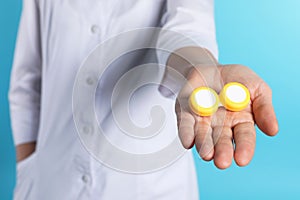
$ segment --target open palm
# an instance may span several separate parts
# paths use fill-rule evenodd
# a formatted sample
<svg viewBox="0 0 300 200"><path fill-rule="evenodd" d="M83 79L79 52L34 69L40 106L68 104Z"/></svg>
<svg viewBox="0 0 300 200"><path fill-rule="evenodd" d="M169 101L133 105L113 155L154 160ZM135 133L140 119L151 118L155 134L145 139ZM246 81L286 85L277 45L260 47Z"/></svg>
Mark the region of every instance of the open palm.
<svg viewBox="0 0 300 200"><path fill-rule="evenodd" d="M176 105L176 110L179 134L182 143L185 148L190 148L195 144L200 156L207 161L214 159L214 163L218 168L223 169L227 168L231 165L232 157L239 166L244 166L248 164L252 158L254 154L256 136L255 127L255 123L266 134L273 137L278 131L278 125L272 104L272 93L270 87L257 75L250 69L244 66L238 65L225 65L227 66L211 67L200 66L193 68L189 74L187 82L181 90L177 98ZM238 112L232 112L220 107L214 115L209 117L202 117L194 114L190 109L188 105L188 98L194 89L201 86L206 86L210 87L218 92L222 89L223 85L230 82L239 82L245 85L249 90L251 98L251 104L245 110Z"/></svg>

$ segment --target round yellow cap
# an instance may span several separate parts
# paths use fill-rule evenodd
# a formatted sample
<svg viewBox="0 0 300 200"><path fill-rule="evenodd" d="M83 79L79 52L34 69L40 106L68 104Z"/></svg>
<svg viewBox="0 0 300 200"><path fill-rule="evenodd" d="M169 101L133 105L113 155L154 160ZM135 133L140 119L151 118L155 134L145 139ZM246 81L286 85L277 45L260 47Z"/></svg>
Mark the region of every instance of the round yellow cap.
<svg viewBox="0 0 300 200"><path fill-rule="evenodd" d="M240 83L236 82L230 82L225 85L220 93L219 97L222 104L225 108L231 111L240 111L244 109L249 105L250 99L250 95L249 91L245 86Z"/></svg>
<svg viewBox="0 0 300 200"><path fill-rule="evenodd" d="M219 98L216 92L212 89L208 87L199 87L194 90L190 96L189 101L189 105L192 111L196 114L202 116L209 116L215 113L218 108L219 104Z"/></svg>

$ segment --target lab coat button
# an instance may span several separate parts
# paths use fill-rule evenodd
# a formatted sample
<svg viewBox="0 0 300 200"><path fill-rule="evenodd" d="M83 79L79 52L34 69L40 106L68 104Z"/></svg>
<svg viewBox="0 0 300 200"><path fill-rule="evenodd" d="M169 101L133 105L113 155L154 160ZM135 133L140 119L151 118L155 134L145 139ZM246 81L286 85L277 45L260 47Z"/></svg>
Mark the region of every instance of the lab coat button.
<svg viewBox="0 0 300 200"><path fill-rule="evenodd" d="M84 183L88 183L89 181L89 176L88 175L84 175L82 176L82 180Z"/></svg>
<svg viewBox="0 0 300 200"><path fill-rule="evenodd" d="M100 32L100 30L99 26L95 25L91 26L91 32L95 34Z"/></svg>
<svg viewBox="0 0 300 200"><path fill-rule="evenodd" d="M86 83L89 85L93 85L95 81L94 80L92 77L89 77L86 79Z"/></svg>
<svg viewBox="0 0 300 200"><path fill-rule="evenodd" d="M83 126L82 130L85 134L89 134L91 132L91 128L88 126Z"/></svg>

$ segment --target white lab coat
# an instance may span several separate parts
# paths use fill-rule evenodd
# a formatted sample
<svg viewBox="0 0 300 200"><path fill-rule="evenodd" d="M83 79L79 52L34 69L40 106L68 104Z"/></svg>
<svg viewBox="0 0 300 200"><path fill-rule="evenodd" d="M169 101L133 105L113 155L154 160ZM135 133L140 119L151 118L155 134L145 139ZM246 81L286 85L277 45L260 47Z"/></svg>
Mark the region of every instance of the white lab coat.
<svg viewBox="0 0 300 200"><path fill-rule="evenodd" d="M45 199L103 199L146 200L161 199L165 200L184 199L198 199L198 190L192 153L189 151L172 165L152 173L140 174L131 174L114 170L96 161L86 150L80 142L73 120L72 109L72 90L77 71L84 60L97 45L113 35L136 28L153 27L163 27L195 37L199 45L208 49L217 57L212 0L143 0L137 1L131 0L123 1L113 0L109 1L101 0L24 0L11 78L11 83L9 95L12 126L15 145L37 140L37 147L35 153L17 164L17 182L14 195L14 199ZM132 119L140 123L148 123L150 109L155 103L160 105L169 113L165 128L161 135L142 142L138 149L142 151L154 151L158 148L167 144L170 138L176 136L176 119L174 111L174 100L165 98L158 92L157 87L153 86L138 90L133 99ZM105 99L115 81L133 65L139 64L140 53L128 56L116 62L99 83L96 99ZM132 151L130 143L133 139L119 132L112 120L109 111L104 109L107 102L99 103L96 108L100 123L105 123L107 135L115 144L128 151ZM163 75L158 71L158 77Z"/></svg>

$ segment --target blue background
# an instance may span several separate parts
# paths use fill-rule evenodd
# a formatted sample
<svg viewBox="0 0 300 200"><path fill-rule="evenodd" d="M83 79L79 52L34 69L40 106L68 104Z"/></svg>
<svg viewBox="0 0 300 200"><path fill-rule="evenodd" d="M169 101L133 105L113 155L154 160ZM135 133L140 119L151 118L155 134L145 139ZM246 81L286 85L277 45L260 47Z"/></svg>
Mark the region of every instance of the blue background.
<svg viewBox="0 0 300 200"><path fill-rule="evenodd" d="M241 168L233 164L231 168L223 171L217 169L212 162L208 163L200 160L196 154L196 164L199 174L198 179L201 190L201 199L300 199L300 164L299 151L300 132L299 119L300 108L299 104L300 94L298 89L300 85L300 68L298 59L300 54L300 1L296 0L277 1L271 0L225 0L215 0L217 33L220 53L220 62L225 64L236 63L247 65L259 74L272 87L274 98L273 102L279 119L280 131L278 136L270 138L258 131L257 138L257 145L255 157L249 166ZM15 153L11 133L7 95L14 48L21 8L21 0L2 1L0 3L0 118L0 200L11 199L15 180Z"/></svg>

